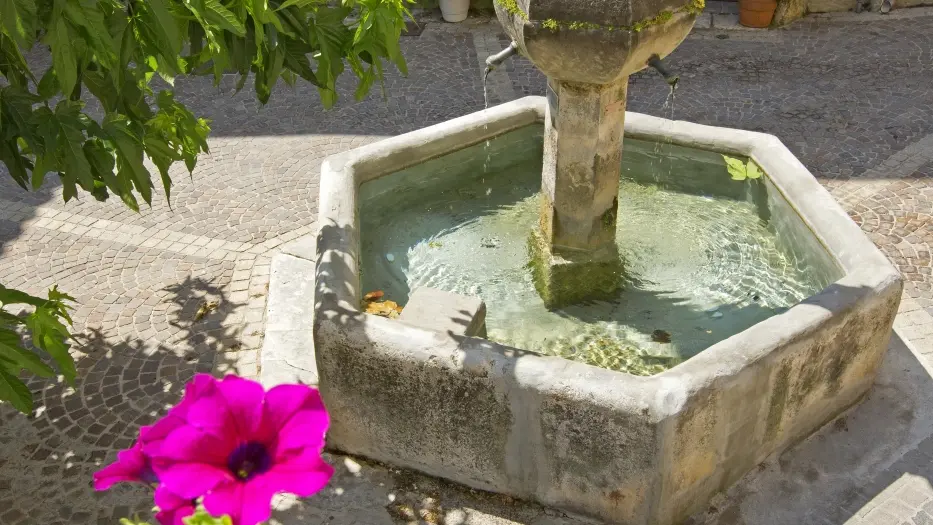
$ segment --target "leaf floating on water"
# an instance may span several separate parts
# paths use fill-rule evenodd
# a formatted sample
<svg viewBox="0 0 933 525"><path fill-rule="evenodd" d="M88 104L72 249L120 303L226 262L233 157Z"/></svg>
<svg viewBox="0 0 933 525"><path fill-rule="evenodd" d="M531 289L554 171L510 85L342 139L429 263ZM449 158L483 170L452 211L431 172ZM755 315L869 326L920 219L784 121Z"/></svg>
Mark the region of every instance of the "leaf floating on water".
<svg viewBox="0 0 933 525"><path fill-rule="evenodd" d="M376 290L378 291L373 291L368 293L363 297L364 301L374 301L380 299L384 297L384 292L380 290Z"/></svg>
<svg viewBox="0 0 933 525"><path fill-rule="evenodd" d="M722 156L727 166L728 172L733 180L743 180L747 179L746 166L742 160L724 155Z"/></svg>
<svg viewBox="0 0 933 525"><path fill-rule="evenodd" d="M651 338L653 342L660 343L671 343L671 334L663 330L658 329L653 331Z"/></svg>
<svg viewBox="0 0 933 525"><path fill-rule="evenodd" d="M429 248L436 249L443 247L442 243L436 241L432 241L428 243Z"/></svg>
<svg viewBox="0 0 933 525"><path fill-rule="evenodd" d="M762 177L763 173L761 169L754 160L750 159L745 162L738 158L730 157L726 155L722 155L727 167L727 170L733 180L742 181L748 179L758 179Z"/></svg>

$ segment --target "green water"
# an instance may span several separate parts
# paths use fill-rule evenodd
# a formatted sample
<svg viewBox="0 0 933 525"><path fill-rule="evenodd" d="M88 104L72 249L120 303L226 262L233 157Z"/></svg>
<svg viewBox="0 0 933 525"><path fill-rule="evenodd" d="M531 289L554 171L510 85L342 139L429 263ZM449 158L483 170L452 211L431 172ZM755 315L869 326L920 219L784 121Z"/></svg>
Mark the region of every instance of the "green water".
<svg viewBox="0 0 933 525"><path fill-rule="evenodd" d="M542 150L540 128L526 128L363 185L361 207L363 291L383 290L388 298L404 305L413 289L424 286L482 298L486 302L488 338L506 345L642 375L660 372L810 296L841 276L841 272L775 188L768 181L732 181L719 154L625 139L616 240L625 263L627 284L612 301L598 301L548 311L536 293L528 265L528 237L537 220Z"/></svg>

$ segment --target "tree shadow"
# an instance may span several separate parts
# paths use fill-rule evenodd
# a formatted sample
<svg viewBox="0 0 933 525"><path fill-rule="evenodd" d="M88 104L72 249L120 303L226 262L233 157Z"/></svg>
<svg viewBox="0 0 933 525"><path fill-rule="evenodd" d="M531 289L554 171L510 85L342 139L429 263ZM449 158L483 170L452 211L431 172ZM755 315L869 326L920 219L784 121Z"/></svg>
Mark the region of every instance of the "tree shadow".
<svg viewBox="0 0 933 525"><path fill-rule="evenodd" d="M87 327L76 334L72 352L76 355L77 377L73 385L32 377L26 381L35 399L36 408L32 416L27 418L6 405L0 405L0 444L0 483L8 488L0 492L0 508L16 510L33 522L54 523L117 523L121 517L148 516L152 505L150 490L135 485L121 484L106 492L94 492L90 486L93 472L115 459L116 452L132 445L141 426L153 423L181 398L185 384L197 373L208 373L236 361L228 351L237 344L239 323L229 323L244 305L228 300L229 292L215 280L190 275L181 282L153 292L169 305L163 331L172 337L147 339L118 335L116 328ZM200 305L211 302L218 304L196 320Z"/></svg>

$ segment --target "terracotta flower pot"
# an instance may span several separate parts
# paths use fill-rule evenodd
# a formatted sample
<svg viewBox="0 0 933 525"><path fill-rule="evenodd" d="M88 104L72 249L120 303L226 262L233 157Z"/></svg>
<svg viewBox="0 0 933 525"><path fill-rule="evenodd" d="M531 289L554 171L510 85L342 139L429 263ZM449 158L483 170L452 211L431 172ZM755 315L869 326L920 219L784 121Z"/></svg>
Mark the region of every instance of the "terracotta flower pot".
<svg viewBox="0 0 933 525"><path fill-rule="evenodd" d="M777 0L739 0L739 21L741 25L754 28L765 28L769 26L773 18L777 5Z"/></svg>

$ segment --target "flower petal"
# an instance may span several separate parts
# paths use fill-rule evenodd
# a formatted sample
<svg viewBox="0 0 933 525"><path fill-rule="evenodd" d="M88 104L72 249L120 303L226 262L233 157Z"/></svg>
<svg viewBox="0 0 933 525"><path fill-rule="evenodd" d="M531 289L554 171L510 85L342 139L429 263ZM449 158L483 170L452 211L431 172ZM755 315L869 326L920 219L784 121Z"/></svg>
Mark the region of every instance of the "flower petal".
<svg viewBox="0 0 933 525"><path fill-rule="evenodd" d="M172 463L159 471L160 486L182 498L193 499L204 495L216 487L234 478L224 469L211 465L200 463Z"/></svg>
<svg viewBox="0 0 933 525"><path fill-rule="evenodd" d="M148 460L143 453L141 442L137 441L130 449L119 452L116 461L94 473L94 488L99 491L106 490L116 483L124 481L139 482L145 482L152 474Z"/></svg>
<svg viewBox="0 0 933 525"><path fill-rule="evenodd" d="M274 457L278 459L298 451L309 448L318 453L323 447L325 433L329 423L327 414L322 410L300 410L293 415L278 433L275 442Z"/></svg>
<svg viewBox="0 0 933 525"><path fill-rule="evenodd" d="M328 483L334 473L333 467L323 461L320 457L312 458L306 456L292 461L277 464L269 471L255 478L255 481L264 483L273 493L280 493L285 492L295 494L301 497L308 497L322 490Z"/></svg>
<svg viewBox="0 0 933 525"><path fill-rule="evenodd" d="M233 439L226 439L220 438L213 434L194 427L185 425L174 430L163 440L157 451L152 454L153 462L156 473L161 475L160 469L164 465L176 462L187 462L211 464L221 468L225 466L229 455L237 445Z"/></svg>
<svg viewBox="0 0 933 525"><path fill-rule="evenodd" d="M219 486L204 498L203 503L206 510L214 516L229 515L234 523L238 525L254 525L266 521L271 515L271 502L275 492L259 481L261 476L244 483L235 481Z"/></svg>
<svg viewBox="0 0 933 525"><path fill-rule="evenodd" d="M156 515L156 519L163 525L184 525L183 518L192 515L196 510L194 500L183 498L165 488L164 484L155 489L154 502L160 511Z"/></svg>
<svg viewBox="0 0 933 525"><path fill-rule="evenodd" d="M253 440L261 422L263 411L263 400L265 392L260 383L232 375L228 375L218 384L218 389L226 401L228 410L237 428L239 436L245 440Z"/></svg>
<svg viewBox="0 0 933 525"><path fill-rule="evenodd" d="M301 410L312 410L326 413L319 391L314 388L303 385L288 384L275 387L266 392L264 406L264 423L277 430L281 429L295 413Z"/></svg>
<svg viewBox="0 0 933 525"><path fill-rule="evenodd" d="M178 404L171 408L165 416L150 427L142 427L140 438L147 454L153 454L163 439L172 431L186 423L189 409L196 402L202 398L209 396L216 391L216 379L207 374L196 374L192 381L187 384L184 395Z"/></svg>

